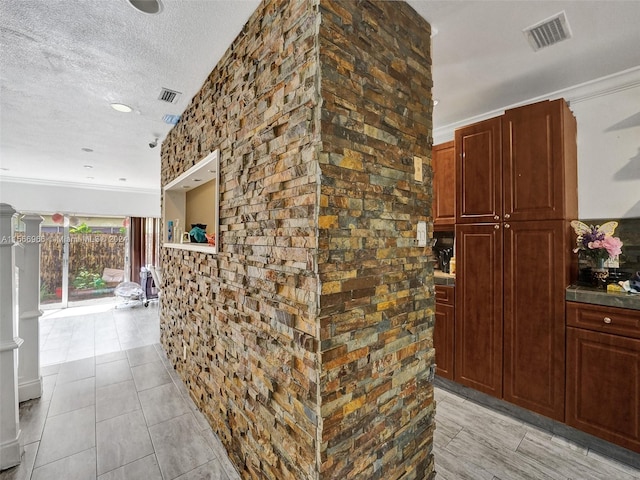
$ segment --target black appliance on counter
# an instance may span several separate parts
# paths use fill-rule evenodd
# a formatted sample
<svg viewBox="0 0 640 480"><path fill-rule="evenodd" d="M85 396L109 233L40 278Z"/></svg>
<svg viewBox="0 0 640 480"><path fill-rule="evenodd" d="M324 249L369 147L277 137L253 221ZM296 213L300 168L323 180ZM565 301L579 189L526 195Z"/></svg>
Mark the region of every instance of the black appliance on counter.
<svg viewBox="0 0 640 480"><path fill-rule="evenodd" d="M450 261L453 256L455 256L454 243L455 236L454 232L434 232L434 242L433 251L437 263L435 267L445 273L450 273Z"/></svg>

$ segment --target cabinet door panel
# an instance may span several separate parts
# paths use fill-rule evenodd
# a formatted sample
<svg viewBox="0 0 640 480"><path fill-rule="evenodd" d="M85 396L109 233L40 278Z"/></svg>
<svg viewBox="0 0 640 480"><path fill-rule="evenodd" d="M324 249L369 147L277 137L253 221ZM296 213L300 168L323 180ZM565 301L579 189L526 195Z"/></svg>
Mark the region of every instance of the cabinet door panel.
<svg viewBox="0 0 640 480"><path fill-rule="evenodd" d="M442 377L452 380L454 379L454 317L455 307L450 305L436 304L435 318L434 341L437 369L437 374Z"/></svg>
<svg viewBox="0 0 640 480"><path fill-rule="evenodd" d="M502 230L500 224L477 224L475 225L456 225L456 244L459 269L456 276L455 348L455 381L497 397L502 397L502 333Z"/></svg>
<svg viewBox="0 0 640 480"><path fill-rule="evenodd" d="M454 330L455 308L452 303L454 299L454 287L448 286L436 286L435 323L433 339L436 357L437 373L441 377L454 380ZM445 301L438 301L439 297Z"/></svg>
<svg viewBox="0 0 640 480"><path fill-rule="evenodd" d="M456 223L487 222L495 222L502 214L502 184L501 121L499 117L465 127L455 131L455 152L457 165L456 172L456 190L457 194L456 205Z"/></svg>
<svg viewBox="0 0 640 480"><path fill-rule="evenodd" d="M433 209L434 225L438 226L443 225L454 225L455 221L455 201L456 191L454 142L452 141L432 147L432 156L433 178Z"/></svg>
<svg viewBox="0 0 640 480"><path fill-rule="evenodd" d="M560 421L564 421L564 365L565 343L564 294L567 283L564 260L570 248L566 243L566 224L562 221L544 221L540 222L513 222L505 225L504 236L505 247L504 270L504 399L528 409Z"/></svg>
<svg viewBox="0 0 640 480"><path fill-rule="evenodd" d="M567 395L566 420L567 424L632 450L640 453L640 340L605 334L569 327L567 331Z"/></svg>
<svg viewBox="0 0 640 480"><path fill-rule="evenodd" d="M562 122L562 101L546 101L506 111L502 123L504 183L504 212L510 220L548 220L565 218L564 205L564 132ZM566 140L576 142L575 138Z"/></svg>

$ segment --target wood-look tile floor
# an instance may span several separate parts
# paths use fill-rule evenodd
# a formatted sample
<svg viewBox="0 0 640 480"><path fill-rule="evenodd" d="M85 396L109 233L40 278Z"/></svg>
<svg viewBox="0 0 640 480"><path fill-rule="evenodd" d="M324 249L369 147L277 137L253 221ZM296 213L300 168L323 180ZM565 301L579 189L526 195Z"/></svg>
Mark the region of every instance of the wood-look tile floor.
<svg viewBox="0 0 640 480"><path fill-rule="evenodd" d="M436 387L435 391L436 405L436 429L434 437L434 455L438 480L622 480L640 480L640 470L605 457L593 451L514 418L489 409L461 396Z"/></svg>

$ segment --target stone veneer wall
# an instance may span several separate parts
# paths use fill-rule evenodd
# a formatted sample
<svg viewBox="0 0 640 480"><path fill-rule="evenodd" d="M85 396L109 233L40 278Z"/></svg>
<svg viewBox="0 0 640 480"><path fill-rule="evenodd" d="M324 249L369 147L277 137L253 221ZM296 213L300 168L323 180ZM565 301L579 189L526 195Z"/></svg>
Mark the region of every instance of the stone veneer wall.
<svg viewBox="0 0 640 480"><path fill-rule="evenodd" d="M322 357L320 384L322 427L321 460L322 478L427 478L433 469L432 444L434 406L430 370L434 360L432 344L433 310L432 265L423 248L415 246L417 221L427 221L431 206L430 147L431 119L430 26L404 2L350 2L321 2L320 46L323 150L319 159L322 176L319 221L320 336ZM414 181L414 154L425 160L425 182Z"/></svg>
<svg viewBox="0 0 640 480"><path fill-rule="evenodd" d="M163 248L163 294L161 298L161 342L196 402L208 418L244 478L286 479L351 478L428 478L433 475L431 444L433 421L432 386L426 381L433 358L431 337L433 293L428 251L414 245L416 221L426 220L430 205L430 91L429 26L404 3L310 0L264 0L204 84L162 146L162 185L166 184L218 147L221 153L221 250L218 256ZM424 158L426 177L424 185L413 181L413 154Z"/></svg>
<svg viewBox="0 0 640 480"><path fill-rule="evenodd" d="M217 256L163 248L163 293L161 305L161 340L171 360L186 383L192 397L209 420L244 478L313 479L316 471L317 387L318 369L316 311L318 288L313 256L316 246L317 151L319 144L316 116L318 102L317 47L318 10L313 1L263 1L202 87L162 145L162 181L164 185L219 147L221 162L220 237L221 251ZM183 345L187 346L187 359L183 360Z"/></svg>

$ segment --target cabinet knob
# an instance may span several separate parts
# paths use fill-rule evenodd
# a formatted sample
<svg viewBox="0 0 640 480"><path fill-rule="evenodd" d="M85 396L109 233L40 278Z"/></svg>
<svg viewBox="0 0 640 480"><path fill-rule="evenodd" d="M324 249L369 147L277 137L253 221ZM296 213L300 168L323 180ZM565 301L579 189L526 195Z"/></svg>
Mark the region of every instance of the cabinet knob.
<svg viewBox="0 0 640 480"><path fill-rule="evenodd" d="M505 229L509 229L510 228L510 224L506 223L504 225Z"/></svg>
<svg viewBox="0 0 640 480"><path fill-rule="evenodd" d="M603 322L606 324L610 324L612 323L612 319L609 317L604 317Z"/></svg>
<svg viewBox="0 0 640 480"><path fill-rule="evenodd" d="M496 229L496 230L500 228L500 227L497 223L495 226L494 224L494 229Z"/></svg>
<svg viewBox="0 0 640 480"><path fill-rule="evenodd" d="M504 217L505 219L509 219L510 218L510 214L505 214Z"/></svg>
<svg viewBox="0 0 640 480"><path fill-rule="evenodd" d="M495 215L494 218L494 220L500 220L500 217L497 215Z"/></svg>

